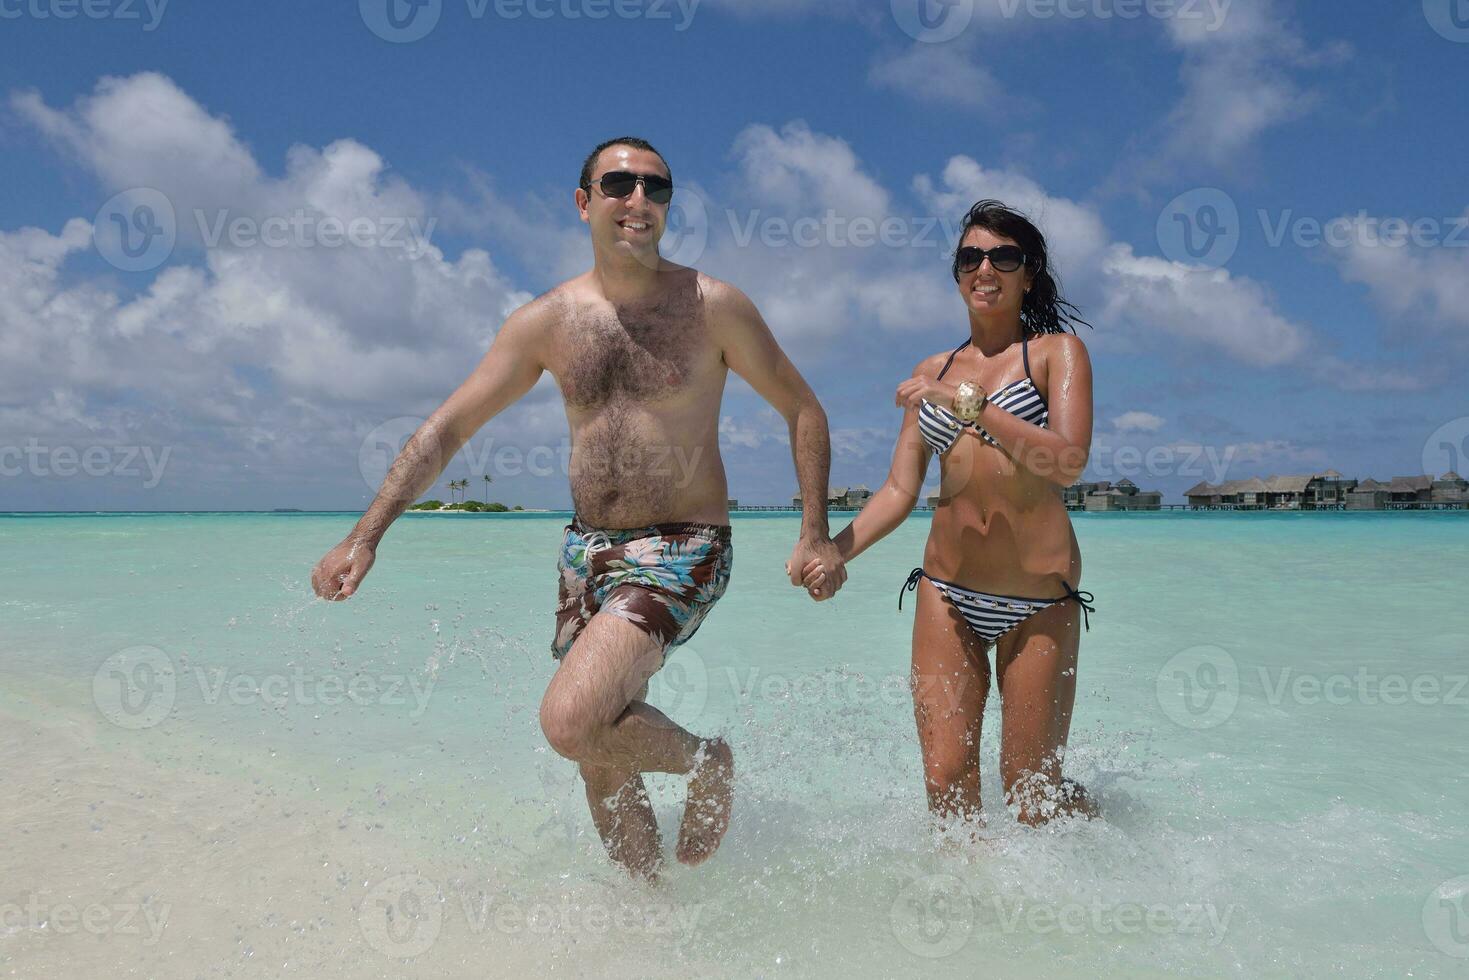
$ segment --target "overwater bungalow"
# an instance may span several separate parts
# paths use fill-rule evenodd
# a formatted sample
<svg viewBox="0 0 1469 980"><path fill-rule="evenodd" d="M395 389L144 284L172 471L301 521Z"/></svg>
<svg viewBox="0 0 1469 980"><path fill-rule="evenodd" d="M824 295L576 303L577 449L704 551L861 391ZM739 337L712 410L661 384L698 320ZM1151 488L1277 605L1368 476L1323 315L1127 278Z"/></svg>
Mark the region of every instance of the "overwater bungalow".
<svg viewBox="0 0 1469 980"><path fill-rule="evenodd" d="M1084 509L1089 512L1154 511L1161 509L1162 495L1161 491L1142 491L1130 479L1123 479L1114 486L1089 492L1084 496Z"/></svg>
<svg viewBox="0 0 1469 980"><path fill-rule="evenodd" d="M849 509L855 509L860 510L872 496L872 491L864 485L859 485L855 487L832 487L828 489L827 498L827 508L840 510ZM802 494L798 491L792 498L792 505L799 510L802 506Z"/></svg>

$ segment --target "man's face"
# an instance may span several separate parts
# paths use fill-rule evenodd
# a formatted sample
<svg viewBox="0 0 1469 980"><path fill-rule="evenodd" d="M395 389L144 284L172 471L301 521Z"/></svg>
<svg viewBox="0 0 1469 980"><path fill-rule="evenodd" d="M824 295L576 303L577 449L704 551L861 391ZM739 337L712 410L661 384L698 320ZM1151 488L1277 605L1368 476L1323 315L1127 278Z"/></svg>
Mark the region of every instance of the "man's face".
<svg viewBox="0 0 1469 980"><path fill-rule="evenodd" d="M590 190L578 189L576 197L582 220L589 224L594 241L606 248L621 250L641 257L656 256L658 244L666 227L668 205L648 201L643 183L639 183L628 197L614 198L606 195L597 179L610 172L621 171L644 175L650 174L668 177L669 171L659 156L651 151L616 145L603 150L593 170Z"/></svg>

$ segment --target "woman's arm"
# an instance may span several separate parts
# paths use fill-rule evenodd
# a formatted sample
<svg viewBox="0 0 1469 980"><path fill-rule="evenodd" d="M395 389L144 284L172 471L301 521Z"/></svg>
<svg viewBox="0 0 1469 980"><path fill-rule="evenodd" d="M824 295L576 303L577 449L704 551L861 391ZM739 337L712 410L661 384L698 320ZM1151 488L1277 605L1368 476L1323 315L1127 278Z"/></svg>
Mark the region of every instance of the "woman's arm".
<svg viewBox="0 0 1469 980"><path fill-rule="evenodd" d="M919 432L917 408L908 407L905 411L888 476L882 485L865 504L854 520L833 539L844 561L849 562L894 530L910 515L920 498L922 486L932 453ZM803 569L803 584L809 591L824 580L825 572L819 561L812 560ZM937 369L936 361L940 355L919 365L912 376L920 377Z"/></svg>
<svg viewBox="0 0 1469 980"><path fill-rule="evenodd" d="M905 410L903 423L895 448L890 471L885 481L867 502L851 523L833 539L844 560L850 562L902 524L912 512L920 498L922 485L932 453L922 439L918 429L916 409Z"/></svg>

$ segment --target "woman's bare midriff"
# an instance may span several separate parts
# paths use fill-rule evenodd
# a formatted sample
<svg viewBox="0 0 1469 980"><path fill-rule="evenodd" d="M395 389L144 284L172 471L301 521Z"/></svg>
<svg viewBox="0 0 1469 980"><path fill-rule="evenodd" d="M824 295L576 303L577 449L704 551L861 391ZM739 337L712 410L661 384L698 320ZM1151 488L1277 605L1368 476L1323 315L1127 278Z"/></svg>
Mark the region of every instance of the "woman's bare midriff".
<svg viewBox="0 0 1469 980"><path fill-rule="evenodd" d="M925 552L924 567L927 574L979 592L1033 598L1050 598L1064 596L1063 580L1078 589L1082 564L1078 544L1058 486L1021 469L1006 453L966 433L942 461L941 499L935 511Z"/></svg>

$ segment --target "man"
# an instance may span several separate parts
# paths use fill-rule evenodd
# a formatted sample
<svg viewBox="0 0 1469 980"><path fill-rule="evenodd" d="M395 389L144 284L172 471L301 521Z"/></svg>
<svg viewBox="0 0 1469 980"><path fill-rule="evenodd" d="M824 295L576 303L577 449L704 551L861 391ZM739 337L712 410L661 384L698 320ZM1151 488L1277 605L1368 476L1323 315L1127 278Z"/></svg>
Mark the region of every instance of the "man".
<svg viewBox="0 0 1469 980"><path fill-rule="evenodd" d="M724 590L732 561L726 479L718 447L719 411L728 370L738 373L787 420L804 509L800 535L786 570L795 586L809 562L819 559L830 575L811 595L829 598L845 581L843 562L829 537L825 506L830 457L827 419L809 386L786 357L750 300L734 287L663 259L658 252L672 192L671 172L661 154L644 140L628 137L601 144L586 161L574 199L593 243L594 267L515 311L504 323L477 369L413 436L390 470L374 502L348 537L325 556L312 572L313 589L323 598L342 600L354 594L375 560L376 547L393 520L433 485L449 460L486 422L526 393L549 370L561 389L571 431L570 487L577 515L563 539L553 655L560 662L541 703L540 722L551 747L580 766L594 823L612 859L635 875L653 878L662 859L659 835L641 773L666 771L690 777L677 848L678 860L695 866L712 855L728 827L733 793L733 756L724 739L699 739L644 702L648 682L672 648L688 640ZM671 455L691 464L675 482L666 463Z"/></svg>

